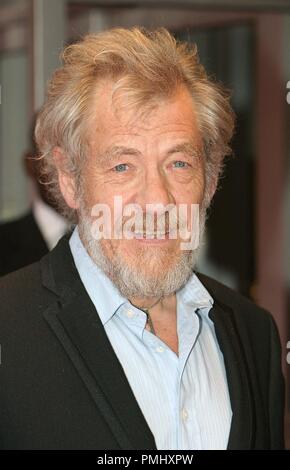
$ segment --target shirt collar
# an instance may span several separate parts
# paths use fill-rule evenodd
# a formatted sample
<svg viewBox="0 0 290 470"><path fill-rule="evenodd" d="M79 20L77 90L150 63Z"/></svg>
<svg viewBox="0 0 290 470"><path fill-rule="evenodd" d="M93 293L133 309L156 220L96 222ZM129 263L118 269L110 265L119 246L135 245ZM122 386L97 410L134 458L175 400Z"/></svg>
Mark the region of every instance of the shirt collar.
<svg viewBox="0 0 290 470"><path fill-rule="evenodd" d="M196 310L196 309L200 309L202 311L207 312L213 306L214 300L205 287L201 282L196 274L193 272L189 279L183 288L178 291L177 296L181 301L183 303L192 307Z"/></svg>
<svg viewBox="0 0 290 470"><path fill-rule="evenodd" d="M121 306L130 302L126 298L122 296L118 289L108 277L93 261L86 250L79 236L78 227L75 228L69 242L71 251L74 259L75 264L81 279L88 294L95 306L103 325L109 321ZM206 315L213 304L213 299L195 273L192 274L184 287L177 292L177 301L186 304L195 310L198 309Z"/></svg>

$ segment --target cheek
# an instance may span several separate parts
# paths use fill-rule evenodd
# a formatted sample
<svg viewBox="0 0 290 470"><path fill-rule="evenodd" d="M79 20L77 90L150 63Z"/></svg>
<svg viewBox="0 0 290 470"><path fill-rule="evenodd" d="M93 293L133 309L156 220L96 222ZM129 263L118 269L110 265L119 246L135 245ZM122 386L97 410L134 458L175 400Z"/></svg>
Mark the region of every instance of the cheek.
<svg viewBox="0 0 290 470"><path fill-rule="evenodd" d="M104 183L103 179L100 175L92 173L88 170L84 176L83 181L83 192L86 204L92 206L98 203L110 205L110 202L113 198L113 192L111 186Z"/></svg>
<svg viewBox="0 0 290 470"><path fill-rule="evenodd" d="M185 204L189 205L194 204L201 204L203 199L204 193L204 186L203 181L199 180L195 180L185 185L181 185L175 192L175 199L177 204Z"/></svg>
<svg viewBox="0 0 290 470"><path fill-rule="evenodd" d="M193 203L197 204L197 203L201 204L204 196L205 184L205 180L204 173L202 170L196 177L193 182L192 192L193 202Z"/></svg>
<svg viewBox="0 0 290 470"><path fill-rule="evenodd" d="M183 173L182 171L174 173L171 183L172 191L175 197L175 200L181 203L185 203L189 204L194 203L201 203L204 195L205 179L204 171L203 167L197 167L188 172Z"/></svg>

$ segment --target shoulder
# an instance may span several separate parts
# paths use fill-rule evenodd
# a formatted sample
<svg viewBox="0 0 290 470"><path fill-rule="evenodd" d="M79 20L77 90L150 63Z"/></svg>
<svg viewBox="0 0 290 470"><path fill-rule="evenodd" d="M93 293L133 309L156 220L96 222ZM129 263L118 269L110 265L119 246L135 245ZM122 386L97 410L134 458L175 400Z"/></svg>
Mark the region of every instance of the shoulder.
<svg viewBox="0 0 290 470"><path fill-rule="evenodd" d="M22 310L29 307L31 311L36 308L44 308L52 301L56 300L64 289L71 286L80 280L74 265L68 242L68 236L63 236L54 249L40 257L39 260L0 278L0 312L7 311L7 309ZM55 284L57 278L58 280L58 289Z"/></svg>
<svg viewBox="0 0 290 470"><path fill-rule="evenodd" d="M205 275L197 272L196 274L213 298L215 302L230 309L231 309L236 321L239 325L244 324L246 328L253 330L257 329L257 326L267 330L271 327L275 327L273 318L271 313L267 310L258 305L248 298L234 290L224 285L218 281Z"/></svg>
<svg viewBox="0 0 290 470"><path fill-rule="evenodd" d="M35 288L40 282L40 278L39 261L29 265L6 275L0 278L0 295L6 295L13 292L21 292L22 290L26 291L31 288Z"/></svg>
<svg viewBox="0 0 290 470"><path fill-rule="evenodd" d="M36 262L25 267L4 276L0 278L0 319L1 321L9 316L10 319L18 316L20 312L29 316L33 314L37 310L42 309L55 299L55 296L47 289L43 285L41 277L41 273L40 262Z"/></svg>
<svg viewBox="0 0 290 470"><path fill-rule="evenodd" d="M257 305L249 299L230 288L213 279L201 274L196 274L214 299L214 305L221 308L212 309L216 311L215 324L220 324L226 321L229 326L227 329L228 340L229 340L237 337L247 360L248 366L253 371L253 374L261 374L264 378L264 388L267 389L267 384L271 377L266 374L271 374L275 368L280 372L281 366L281 342L277 326L273 315L267 310ZM264 367L266 363L270 367Z"/></svg>

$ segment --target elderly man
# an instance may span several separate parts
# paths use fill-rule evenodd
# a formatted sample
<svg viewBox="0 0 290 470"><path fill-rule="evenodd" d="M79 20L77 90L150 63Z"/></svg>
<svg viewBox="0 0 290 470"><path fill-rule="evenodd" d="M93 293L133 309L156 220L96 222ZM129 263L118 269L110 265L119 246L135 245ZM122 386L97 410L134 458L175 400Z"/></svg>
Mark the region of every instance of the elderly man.
<svg viewBox="0 0 290 470"><path fill-rule="evenodd" d="M178 42L164 29L151 32L135 27L131 30L116 29L89 36L64 50L64 65L55 72L49 85L46 101L39 115L36 127L36 140L43 159L43 169L61 209L76 225L72 235L63 237L55 249L36 263L3 278L0 283L2 364L0 368L1 378L0 444L2 448L115 449L275 449L283 447L283 381L280 362L280 346L276 328L271 315L221 284L194 272L197 251L197 231L202 236L207 209L214 194L233 129L233 114L224 91L210 80L198 60L196 48ZM116 207L121 201L123 210L119 213Z"/></svg>

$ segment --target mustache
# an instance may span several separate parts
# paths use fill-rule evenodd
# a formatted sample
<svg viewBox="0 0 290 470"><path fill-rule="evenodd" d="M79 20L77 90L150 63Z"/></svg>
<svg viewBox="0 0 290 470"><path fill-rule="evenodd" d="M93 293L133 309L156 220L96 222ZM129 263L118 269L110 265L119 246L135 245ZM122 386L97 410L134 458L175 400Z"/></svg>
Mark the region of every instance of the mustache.
<svg viewBox="0 0 290 470"><path fill-rule="evenodd" d="M136 235L147 235L151 236L166 235L172 234L187 229L188 222L186 218L177 214L175 210L171 212L166 211L166 212L159 214L149 212L145 212L134 217L130 216L123 216L115 221L115 235L119 235L128 233Z"/></svg>
<svg viewBox="0 0 290 470"><path fill-rule="evenodd" d="M103 238L110 239L114 239L146 237L170 238L175 239L181 238L184 240L188 239L192 234L197 232L199 224L199 204L171 204L167 206L148 204L144 210L139 204L130 204L122 206L122 210L115 210L115 205L112 207L106 204L97 204L91 208L83 205L80 212L80 218L81 220L84 216L91 225L91 234L93 238L98 239Z"/></svg>

